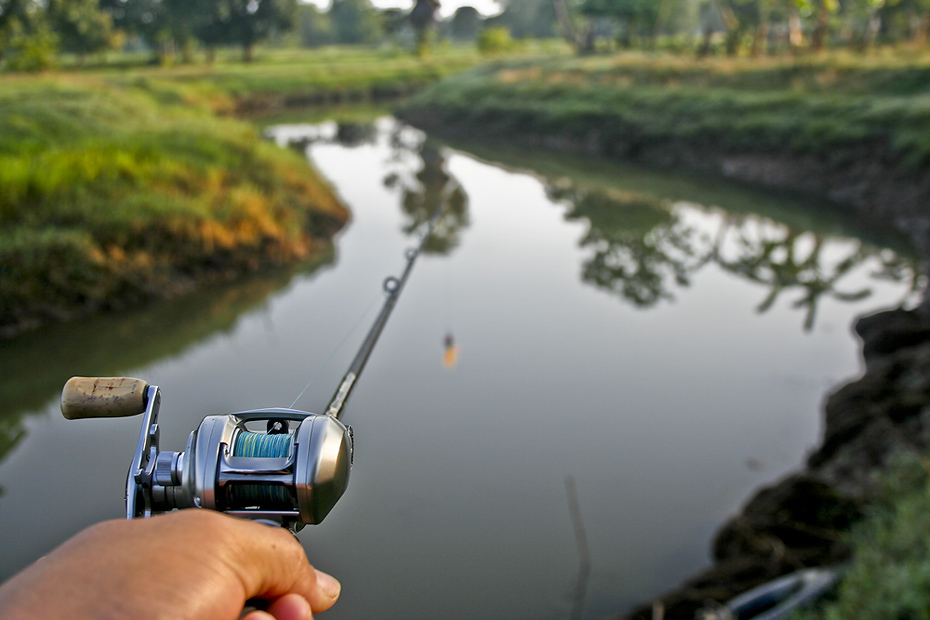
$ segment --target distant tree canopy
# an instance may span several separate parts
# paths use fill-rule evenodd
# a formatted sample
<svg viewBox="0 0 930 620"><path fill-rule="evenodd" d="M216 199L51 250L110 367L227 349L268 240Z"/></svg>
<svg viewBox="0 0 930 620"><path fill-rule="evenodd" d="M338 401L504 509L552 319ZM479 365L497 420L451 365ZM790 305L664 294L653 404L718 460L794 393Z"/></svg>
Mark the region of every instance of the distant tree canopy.
<svg viewBox="0 0 930 620"><path fill-rule="evenodd" d="M436 24L436 18L440 5L439 0L415 0L415 5L409 15L408 19L416 34L416 46L417 54L421 56L425 55L429 46L433 31Z"/></svg>
<svg viewBox="0 0 930 620"><path fill-rule="evenodd" d="M373 43L381 36L382 32L381 24L376 11L369 0L333 0L329 13L332 24L336 42L344 44L356 44Z"/></svg>
<svg viewBox="0 0 930 620"><path fill-rule="evenodd" d="M501 0L502 13L487 18L470 5L459 8L451 17L439 19L438 0L409 0L406 8L375 9L370 0L336 0L325 10L301 0L0 0L0 59L8 69L40 69L53 63L58 51L73 52L81 62L85 56L118 46L121 41L133 41L137 47L153 49L164 61L179 55L189 63L199 43L210 59L218 46L240 46L245 60L251 59L255 45L297 27L289 41L309 48L333 44L366 45L390 42L426 51L436 35L460 42L477 42L482 33L492 28L497 38L504 28L513 39L564 37L584 53L638 46L651 47L672 41L676 49L690 50L702 55L717 53L752 55L785 52L817 52L829 46L846 46L861 51L880 44L903 44L922 48L930 42L930 0Z"/></svg>
<svg viewBox="0 0 930 620"><path fill-rule="evenodd" d="M614 21L619 29L619 39L623 47L630 47L634 36L646 39L652 39L656 34L657 23L662 3L654 0L583 0L580 6L580 13L587 17L607 19Z"/></svg>
<svg viewBox="0 0 930 620"><path fill-rule="evenodd" d="M504 10L500 15L487 20L488 26L501 26L506 27L514 38L522 39L527 38L548 38L560 36L553 0L503 0Z"/></svg>
<svg viewBox="0 0 930 620"><path fill-rule="evenodd" d="M111 47L114 41L114 31L111 17L100 9L99 0L47 0L47 12L50 25L58 35L61 45L65 50L75 52L82 60L86 54L96 52Z"/></svg>
<svg viewBox="0 0 930 620"><path fill-rule="evenodd" d="M335 33L329 13L321 10L313 4L299 4L298 9L298 28L300 44L305 47L313 48L335 43Z"/></svg>
<svg viewBox="0 0 930 620"><path fill-rule="evenodd" d="M241 46L246 60L251 61L254 45L274 32L288 30L295 24L297 16L297 0L167 0L184 4L190 8L186 11L176 10L170 12L177 17L187 16L186 22L193 22L197 24L194 30L198 38L209 46L228 44Z"/></svg>
<svg viewBox="0 0 930 620"><path fill-rule="evenodd" d="M457 8L451 20L450 27L450 34L453 39L459 41L473 41L477 36L478 32L481 27L482 18L480 13L473 6L463 6Z"/></svg>

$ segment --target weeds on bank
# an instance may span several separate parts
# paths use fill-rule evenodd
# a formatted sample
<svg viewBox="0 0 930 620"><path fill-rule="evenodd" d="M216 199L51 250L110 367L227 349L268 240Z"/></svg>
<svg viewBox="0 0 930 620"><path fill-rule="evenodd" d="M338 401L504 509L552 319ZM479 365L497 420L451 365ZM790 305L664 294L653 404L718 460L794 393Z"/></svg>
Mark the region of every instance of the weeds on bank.
<svg viewBox="0 0 930 620"><path fill-rule="evenodd" d="M847 620L851 618L867 618L871 620L899 620L903 618L916 619L930 617L930 519L930 482L925 463L920 463L910 455L902 455L882 477L877 498L870 505L867 517L852 532L853 559L834 596L817 606L794 615L792 620Z"/></svg>

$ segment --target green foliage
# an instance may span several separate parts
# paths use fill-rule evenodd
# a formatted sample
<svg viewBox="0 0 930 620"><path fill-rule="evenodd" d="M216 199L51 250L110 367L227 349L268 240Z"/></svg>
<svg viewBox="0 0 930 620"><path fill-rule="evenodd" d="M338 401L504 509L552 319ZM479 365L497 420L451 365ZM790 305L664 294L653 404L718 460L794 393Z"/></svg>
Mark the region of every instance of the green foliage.
<svg viewBox="0 0 930 620"><path fill-rule="evenodd" d="M502 3L504 10L500 15L488 19L486 23L487 27L495 27L499 26L507 28L516 39L539 38L543 39L558 36L558 26L553 2L549 0L507 0Z"/></svg>
<svg viewBox="0 0 930 620"><path fill-rule="evenodd" d="M477 37L481 22L481 16L475 8L470 6L463 6L456 9L451 21L450 28L450 32L453 39L460 41L474 41Z"/></svg>
<svg viewBox="0 0 930 620"><path fill-rule="evenodd" d="M111 17L100 10L98 0L48 0L46 9L50 23L60 38L63 49L76 52L81 56L111 47L114 40Z"/></svg>
<svg viewBox="0 0 930 620"><path fill-rule="evenodd" d="M346 44L370 44L375 42L380 35L381 25L370 0L334 0L329 12L337 43Z"/></svg>
<svg viewBox="0 0 930 620"><path fill-rule="evenodd" d="M851 534L854 551L853 561L845 574L834 599L816 608L797 615L795 620L838 620L852 618L867 618L874 620L920 619L930 617L930 519L930 486L925 463L919 463L911 456L901 458L882 482L881 496L871 506L869 517Z"/></svg>
<svg viewBox="0 0 930 620"><path fill-rule="evenodd" d="M257 43L276 31L288 30L294 25L297 15L297 0L198 0L194 5L199 5L200 11L194 14L200 16L199 24L195 31L201 39L210 44L236 44L242 47L247 61L252 61L252 49ZM185 16L185 13L175 10L172 15Z"/></svg>
<svg viewBox="0 0 930 620"><path fill-rule="evenodd" d="M0 0L0 60L5 59L5 65L8 70L34 72L54 67L59 38L52 30L44 12L31 0Z"/></svg>
<svg viewBox="0 0 930 620"><path fill-rule="evenodd" d="M513 42L510 32L506 27L486 27L479 35L477 41L477 46L480 52L485 55L498 54L505 52L512 48Z"/></svg>
<svg viewBox="0 0 930 620"><path fill-rule="evenodd" d="M47 29L43 28L30 33L18 32L11 35L8 50L9 54L5 64L6 68L11 71L36 72L56 67L56 56L58 49L58 38Z"/></svg>
<svg viewBox="0 0 930 620"><path fill-rule="evenodd" d="M335 43L335 36L333 26L329 14L321 11L313 4L298 4L298 29L301 45L310 48L315 48Z"/></svg>

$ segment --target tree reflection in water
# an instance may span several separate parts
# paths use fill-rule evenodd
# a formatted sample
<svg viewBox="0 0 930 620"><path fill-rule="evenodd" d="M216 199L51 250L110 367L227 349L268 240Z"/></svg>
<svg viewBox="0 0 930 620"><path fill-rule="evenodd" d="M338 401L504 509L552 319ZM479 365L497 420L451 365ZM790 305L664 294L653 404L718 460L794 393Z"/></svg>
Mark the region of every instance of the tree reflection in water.
<svg viewBox="0 0 930 620"><path fill-rule="evenodd" d="M772 308L783 293L798 289L800 296L791 305L805 312L804 329L809 332L814 327L819 303L825 298L843 302L859 301L873 294L870 286L844 290L844 281L854 270L867 264L877 264L879 269L871 274L873 279L909 284L911 293L920 289L920 273L913 261L860 241L833 241L827 235L799 230L755 216L727 214L719 216L719 226L714 234L709 234L683 216L683 209L663 202L654 196L603 189L591 190L562 181L547 184L547 193L552 200L569 203L566 219L587 221L591 225L580 245L595 252L583 265L583 280L619 296L641 308L648 308L660 302L674 300L674 288L688 286L693 274L711 262L726 272L766 287L769 291L757 308L761 314Z"/></svg>
<svg viewBox="0 0 930 620"><path fill-rule="evenodd" d="M469 224L468 196L460 184L446 169L446 157L440 144L399 126L391 135L390 142L392 152L391 161L398 164L401 171L393 171L384 178L384 185L401 193L400 207L407 219L403 225L403 232L410 235L421 231L439 207L443 208L423 249L427 253L447 255L460 243L460 234ZM420 161L416 164L408 164L411 155L415 155ZM412 175L404 170L411 170L416 165L420 168Z"/></svg>
<svg viewBox="0 0 930 620"><path fill-rule="evenodd" d="M702 239L694 229L686 225L675 212L663 208L656 198L617 191L588 191L577 187L549 184L547 194L554 201L567 201L572 205L565 218L571 220L587 220L591 225L581 243L582 247L593 248L594 254L583 266L583 280L620 296L641 308L648 308L663 300L674 299L667 279L679 286L689 286L690 276L708 260L700 246Z"/></svg>
<svg viewBox="0 0 930 620"><path fill-rule="evenodd" d="M378 135L377 125L373 122L361 122L341 121L337 123L336 131L333 141L338 144L350 148L365 145L370 145L376 143Z"/></svg>

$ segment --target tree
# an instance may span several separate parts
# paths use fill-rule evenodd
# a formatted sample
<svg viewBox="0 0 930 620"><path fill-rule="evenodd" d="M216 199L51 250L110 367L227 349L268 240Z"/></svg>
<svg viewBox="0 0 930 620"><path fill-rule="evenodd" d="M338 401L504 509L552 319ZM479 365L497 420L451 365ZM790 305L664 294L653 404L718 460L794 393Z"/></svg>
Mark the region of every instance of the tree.
<svg viewBox="0 0 930 620"><path fill-rule="evenodd" d="M61 45L66 50L75 52L78 56L79 61L82 65L87 54L110 48L114 39L114 33L111 17L100 9L98 0L47 0L47 10L50 24L60 38Z"/></svg>
<svg viewBox="0 0 930 620"><path fill-rule="evenodd" d="M255 44L274 33L291 29L295 25L297 14L297 0L200 0L195 3L203 8L204 20L198 31L198 37L209 45L224 43L238 44L242 47L244 60L249 63L253 58Z"/></svg>
<svg viewBox="0 0 930 620"><path fill-rule="evenodd" d="M335 36L337 42L343 44L363 44L375 42L380 34L380 25L376 11L369 0L334 0L329 12Z"/></svg>
<svg viewBox="0 0 930 620"><path fill-rule="evenodd" d="M151 42L155 40L155 34L162 24L164 17L164 6L158 0L99 0L99 6L102 11L109 15L114 28L118 29L126 33L140 36Z"/></svg>
<svg viewBox="0 0 930 620"><path fill-rule="evenodd" d="M387 8L378 11L379 18L381 26L381 31L390 38L395 39L400 39L404 37L409 29L408 11L400 8Z"/></svg>
<svg viewBox="0 0 930 620"><path fill-rule="evenodd" d="M450 28L452 39L459 41L474 41L476 38L481 25L482 19L481 15L474 7L468 6L464 6L457 8L451 20Z"/></svg>
<svg viewBox="0 0 930 620"><path fill-rule="evenodd" d="M58 47L58 38L49 26L46 12L39 0L0 0L0 60L5 60L8 68L15 70L34 71L42 70L52 66Z"/></svg>
<svg viewBox="0 0 930 620"><path fill-rule="evenodd" d="M556 14L556 4L551 0L504 0L504 11L498 16L487 20L488 26L501 26L506 27L514 38L551 38L559 35L559 24Z"/></svg>
<svg viewBox="0 0 930 620"><path fill-rule="evenodd" d="M416 33L416 49L417 55L422 57L427 54L430 41L436 20L435 17L440 7L439 0L415 0L416 3L409 16L409 20Z"/></svg>
<svg viewBox="0 0 930 620"><path fill-rule="evenodd" d="M583 0L580 9L581 14L591 18L609 19L615 22L619 28L619 39L622 47L630 47L634 37L650 40L654 37L661 3L654 0Z"/></svg>
<svg viewBox="0 0 930 620"><path fill-rule="evenodd" d="M193 43L199 28L213 13L213 0L99 0L99 6L110 18L114 27L128 34L138 36L154 47L158 62L163 63L172 63L179 48L186 63L193 60Z"/></svg>
<svg viewBox="0 0 930 620"><path fill-rule="evenodd" d="M815 25L812 32L810 47L812 51L819 52L824 48L828 31L830 16L839 9L839 4L838 0L798 0L799 5L804 9L811 12L815 19Z"/></svg>
<svg viewBox="0 0 930 620"><path fill-rule="evenodd" d="M335 39L332 22L328 13L321 12L314 4L299 4L298 9L298 30L301 43L304 47L313 48L333 43Z"/></svg>

